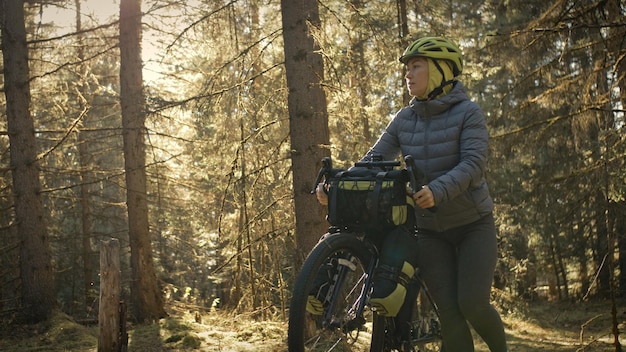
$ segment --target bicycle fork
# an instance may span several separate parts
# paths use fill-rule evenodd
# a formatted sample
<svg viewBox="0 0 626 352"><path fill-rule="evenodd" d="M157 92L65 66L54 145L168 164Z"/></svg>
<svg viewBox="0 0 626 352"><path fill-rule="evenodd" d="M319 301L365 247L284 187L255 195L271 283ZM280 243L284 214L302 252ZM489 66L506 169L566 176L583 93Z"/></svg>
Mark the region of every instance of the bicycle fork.
<svg viewBox="0 0 626 352"><path fill-rule="evenodd" d="M346 297L351 297L351 294L360 287L360 292L356 299L350 305L343 320L335 318L335 307L338 303L338 299L345 299L340 297L340 293L345 282L346 277L350 271L356 271L356 265L353 261L354 256L349 254L344 258L337 258L337 265L338 269L333 278L331 286L328 291L325 299L329 304L328 308L324 310L323 317L323 325L332 329L337 328L341 329L344 334L358 329L365 324L366 320L362 315L367 304L367 298L371 288L374 269L376 266L376 260L371 260L366 271L365 271L357 282L350 290Z"/></svg>

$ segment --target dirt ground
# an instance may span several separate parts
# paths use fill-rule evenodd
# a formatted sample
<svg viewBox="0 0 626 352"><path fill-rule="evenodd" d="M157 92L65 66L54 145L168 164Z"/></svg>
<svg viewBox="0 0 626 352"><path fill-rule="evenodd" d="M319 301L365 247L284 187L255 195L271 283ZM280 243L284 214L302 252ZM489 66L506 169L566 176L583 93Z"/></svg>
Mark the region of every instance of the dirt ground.
<svg viewBox="0 0 626 352"><path fill-rule="evenodd" d="M220 312L201 313L193 308L178 305L169 307L170 316L152 325L129 326L129 351L153 352L164 351L206 351L233 352L286 351L286 338L287 324L279 317L271 321L254 321L243 315L237 316ZM616 351L611 330L611 305L607 300L581 303L521 302L499 306L504 322L511 352L534 352L539 351L562 352L593 352ZM18 326L12 325L0 327L0 351L12 352L35 351L97 351L97 327L80 325L63 313L57 313L50 321L33 326ZM617 310L617 318L621 334L626 322L626 304L621 303ZM476 352L488 352L488 348L476 336Z"/></svg>
<svg viewBox="0 0 626 352"><path fill-rule="evenodd" d="M609 302L592 302L584 304L539 302L526 304L524 312L504 312L503 318L511 352L549 351L560 352L566 352L584 351L591 352L616 351L613 345L613 336L611 332L611 306ZM620 330L624 327L625 317L623 307L618 320L620 320ZM489 351L484 344L479 342L477 351Z"/></svg>

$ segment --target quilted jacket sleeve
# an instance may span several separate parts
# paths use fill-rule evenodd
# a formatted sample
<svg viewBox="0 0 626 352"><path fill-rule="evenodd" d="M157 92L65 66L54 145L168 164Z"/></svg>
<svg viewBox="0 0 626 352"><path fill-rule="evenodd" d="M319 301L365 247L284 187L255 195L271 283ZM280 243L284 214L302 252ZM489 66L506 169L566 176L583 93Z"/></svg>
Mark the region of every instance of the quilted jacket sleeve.
<svg viewBox="0 0 626 352"><path fill-rule="evenodd" d="M396 160L400 156L401 148L398 136L398 128L399 120L398 115L402 112L399 112L389 123L374 145L372 146L363 159L371 159L372 156L377 155L382 156L384 160Z"/></svg>

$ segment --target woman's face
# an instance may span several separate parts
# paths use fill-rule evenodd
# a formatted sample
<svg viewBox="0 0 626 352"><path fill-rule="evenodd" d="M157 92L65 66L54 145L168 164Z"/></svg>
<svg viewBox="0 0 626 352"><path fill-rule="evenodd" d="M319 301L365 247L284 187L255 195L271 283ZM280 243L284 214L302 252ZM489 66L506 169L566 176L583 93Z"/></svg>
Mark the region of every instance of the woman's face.
<svg viewBox="0 0 626 352"><path fill-rule="evenodd" d="M406 66L406 73L405 78L408 91L411 96L425 96L429 77L429 66L426 58L421 57L417 57L409 60Z"/></svg>

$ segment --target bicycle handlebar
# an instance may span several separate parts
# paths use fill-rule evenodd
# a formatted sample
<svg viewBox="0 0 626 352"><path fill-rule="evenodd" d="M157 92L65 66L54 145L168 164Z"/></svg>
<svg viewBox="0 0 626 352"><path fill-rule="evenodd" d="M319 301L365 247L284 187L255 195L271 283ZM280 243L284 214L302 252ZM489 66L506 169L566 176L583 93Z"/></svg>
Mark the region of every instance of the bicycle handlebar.
<svg viewBox="0 0 626 352"><path fill-rule="evenodd" d="M361 161L354 163L355 167L377 168L389 169L390 168L396 167L401 165L400 161L392 161L376 160L373 160L369 161Z"/></svg>
<svg viewBox="0 0 626 352"><path fill-rule="evenodd" d="M407 155L404 157L405 167L408 172L410 180L410 186L413 193L416 193L427 185L427 180L426 176L416 165L414 159L411 155ZM324 157L322 160L322 166L319 171L316 180L310 193L315 195L317 187L317 185L324 179L326 183L332 175L341 169L332 169L332 162L330 157ZM386 161L375 156L371 160L355 162L354 167L379 168L388 170L401 165L400 161ZM427 209L432 212L437 212L437 207L435 206Z"/></svg>
<svg viewBox="0 0 626 352"><path fill-rule="evenodd" d="M330 157L324 157L322 160L322 166L318 172L318 174L316 180L310 193L315 195L317 187L317 186L322 180L322 178L326 178L326 180L332 171L332 162Z"/></svg>
<svg viewBox="0 0 626 352"><path fill-rule="evenodd" d="M316 180L310 193L315 195L317 186L324 178L327 182L330 178L339 171L341 171L344 169L332 169L332 162L330 157L325 157L321 159L322 163L322 166L318 172ZM400 161L385 161L374 156L373 160L366 160L357 162L353 165L356 167L375 168L379 168L389 170L401 165Z"/></svg>
<svg viewBox="0 0 626 352"><path fill-rule="evenodd" d="M416 193L427 185L427 180L426 176L416 165L414 159L411 154L404 157L406 168L409 174L410 182L411 189L413 193ZM437 208L438 207L434 206L427 209L432 212L437 212Z"/></svg>

